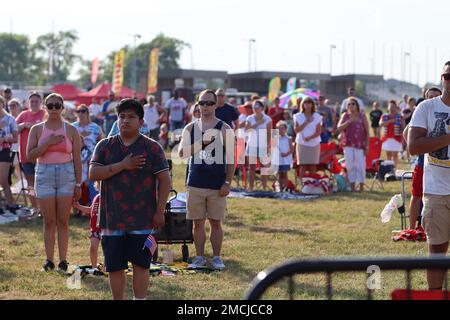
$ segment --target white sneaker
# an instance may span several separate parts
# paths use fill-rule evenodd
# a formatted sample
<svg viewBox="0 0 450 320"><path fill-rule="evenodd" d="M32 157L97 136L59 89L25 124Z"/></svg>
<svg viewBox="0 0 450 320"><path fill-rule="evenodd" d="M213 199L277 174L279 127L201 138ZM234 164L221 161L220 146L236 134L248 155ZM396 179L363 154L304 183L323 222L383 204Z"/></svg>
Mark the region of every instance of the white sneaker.
<svg viewBox="0 0 450 320"><path fill-rule="evenodd" d="M199 268L201 267L205 267L207 262L205 258L206 257L201 256L196 256L193 260L191 264L188 265L188 268L193 269Z"/></svg>
<svg viewBox="0 0 450 320"><path fill-rule="evenodd" d="M225 268L225 266L222 260L219 256L214 256L212 259L212 264L214 268L214 269L221 270Z"/></svg>

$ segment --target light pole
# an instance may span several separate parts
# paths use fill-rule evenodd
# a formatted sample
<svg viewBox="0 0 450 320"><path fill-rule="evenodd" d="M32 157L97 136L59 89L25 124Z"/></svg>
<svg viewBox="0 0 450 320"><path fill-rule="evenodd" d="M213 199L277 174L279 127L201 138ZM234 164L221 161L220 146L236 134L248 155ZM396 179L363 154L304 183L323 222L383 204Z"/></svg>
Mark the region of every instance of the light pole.
<svg viewBox="0 0 450 320"><path fill-rule="evenodd" d="M136 33L133 37L134 41L133 46L133 50L132 69L132 89L136 91L137 91L137 68L136 49L136 45L137 39L141 38L141 35L137 34Z"/></svg>
<svg viewBox="0 0 450 320"><path fill-rule="evenodd" d="M407 82L406 81L406 58L409 57L410 59L410 53L408 52L404 52L403 70L403 81Z"/></svg>
<svg viewBox="0 0 450 320"><path fill-rule="evenodd" d="M320 75L321 71L321 55L318 53L314 54L316 55L318 64L318 72Z"/></svg>
<svg viewBox="0 0 450 320"><path fill-rule="evenodd" d="M333 61L332 57L333 49L336 49L336 45L330 45L330 75L332 75L332 67Z"/></svg>
<svg viewBox="0 0 450 320"><path fill-rule="evenodd" d="M252 64L251 65L252 55L252 43L254 43L257 41L254 39L250 39L248 40L249 44L249 72L251 72Z"/></svg>

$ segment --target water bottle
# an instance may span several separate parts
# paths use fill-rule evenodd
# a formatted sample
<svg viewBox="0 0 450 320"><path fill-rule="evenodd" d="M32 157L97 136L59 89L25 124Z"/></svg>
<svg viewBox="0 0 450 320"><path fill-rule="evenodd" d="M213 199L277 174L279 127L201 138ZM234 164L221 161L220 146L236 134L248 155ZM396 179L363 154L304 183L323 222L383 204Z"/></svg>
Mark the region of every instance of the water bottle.
<svg viewBox="0 0 450 320"><path fill-rule="evenodd" d="M279 181L276 181L275 184L275 192L280 192L281 190L280 191L280 186Z"/></svg>
<svg viewBox="0 0 450 320"><path fill-rule="evenodd" d="M389 202L385 207L381 213L381 219L382 223L387 223L391 220L392 212L396 209L397 209L402 199L400 194L396 194L398 195L394 195Z"/></svg>

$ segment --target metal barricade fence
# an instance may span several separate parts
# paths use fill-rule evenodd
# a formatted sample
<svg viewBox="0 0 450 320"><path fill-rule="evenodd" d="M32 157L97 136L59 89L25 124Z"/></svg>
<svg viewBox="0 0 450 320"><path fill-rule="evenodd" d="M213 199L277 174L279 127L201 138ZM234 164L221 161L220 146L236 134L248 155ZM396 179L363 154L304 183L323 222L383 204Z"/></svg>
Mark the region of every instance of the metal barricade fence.
<svg viewBox="0 0 450 320"><path fill-rule="evenodd" d="M289 299L294 301L295 285L294 276L301 274L322 273L326 274L326 294L328 299L332 301L333 295L333 291L332 280L333 274L340 272L362 272L366 273L368 268L372 266L377 266L382 271L399 271L404 270L406 273L406 299L411 300L413 291L411 283L412 278L411 274L413 270L426 270L430 269L446 271L450 270L450 257L443 255L433 255L433 256L421 258L402 257L396 258L392 257L380 258L352 258L348 257L308 260L295 260L289 261L277 267L267 269L259 273L252 282L245 296L246 300L256 300L261 299L265 292L281 280L288 278ZM444 281L444 290L441 298L448 300L448 272L445 272ZM367 300L373 300L373 291L367 285Z"/></svg>

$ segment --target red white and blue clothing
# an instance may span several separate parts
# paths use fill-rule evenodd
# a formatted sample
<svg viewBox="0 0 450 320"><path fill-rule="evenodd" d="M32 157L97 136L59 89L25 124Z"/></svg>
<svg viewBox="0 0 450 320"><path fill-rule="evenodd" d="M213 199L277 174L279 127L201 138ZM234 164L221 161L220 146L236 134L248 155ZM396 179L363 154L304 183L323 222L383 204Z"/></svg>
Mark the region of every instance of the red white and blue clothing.
<svg viewBox="0 0 450 320"><path fill-rule="evenodd" d="M390 114L385 114L382 121L387 122L393 119L396 121L394 123L390 123L382 128L382 139L383 144L382 146L382 150L390 152L403 152L402 137L402 114L396 114L394 115Z"/></svg>

